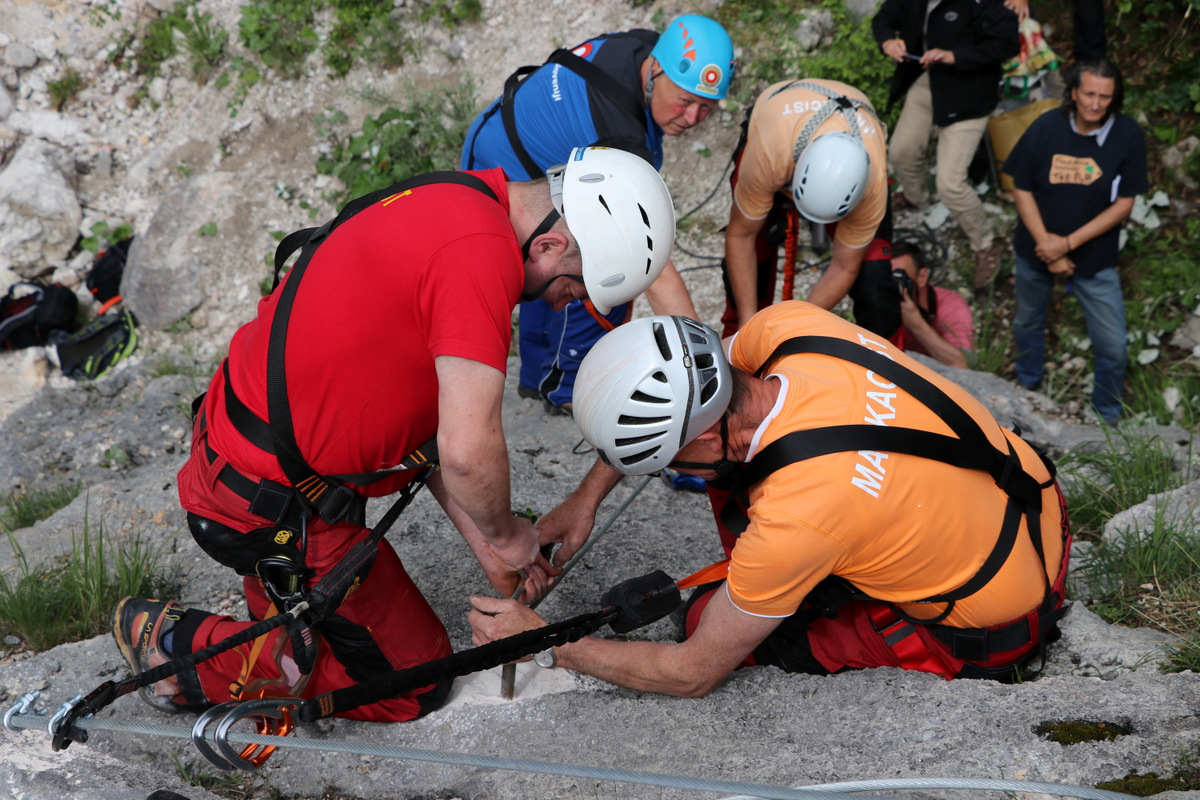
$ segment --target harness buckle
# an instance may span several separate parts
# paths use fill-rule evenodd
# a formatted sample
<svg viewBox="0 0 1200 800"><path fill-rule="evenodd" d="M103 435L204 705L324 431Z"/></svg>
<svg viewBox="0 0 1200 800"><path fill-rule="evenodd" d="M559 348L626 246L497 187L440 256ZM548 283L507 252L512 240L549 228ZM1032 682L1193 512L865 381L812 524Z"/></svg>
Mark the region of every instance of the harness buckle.
<svg viewBox="0 0 1200 800"><path fill-rule="evenodd" d="M329 524L336 524L344 520L353 508L358 497L346 484L340 484L334 488L318 506L318 511L321 517Z"/></svg>

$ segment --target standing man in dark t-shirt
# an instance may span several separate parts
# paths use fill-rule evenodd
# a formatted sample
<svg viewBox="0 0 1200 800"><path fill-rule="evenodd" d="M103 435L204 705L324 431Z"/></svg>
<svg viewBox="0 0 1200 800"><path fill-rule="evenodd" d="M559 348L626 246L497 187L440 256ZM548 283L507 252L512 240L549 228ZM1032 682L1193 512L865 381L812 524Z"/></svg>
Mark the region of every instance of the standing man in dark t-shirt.
<svg viewBox="0 0 1200 800"><path fill-rule="evenodd" d="M1131 214L1135 196L1148 190L1145 140L1136 122L1120 113L1123 97L1123 79L1117 67L1105 58L1079 62L1068 84L1061 113L1046 113L1031 125L1005 161L1004 170L1014 178L1014 197L1020 218L1014 241L1016 272L1016 374L1021 385L1035 389L1041 382L1044 368L1045 320L1056 276L1064 276L1082 306L1096 357L1092 403L1103 420L1115 425L1119 417L1126 362L1125 317L1117 264L1119 224Z"/></svg>

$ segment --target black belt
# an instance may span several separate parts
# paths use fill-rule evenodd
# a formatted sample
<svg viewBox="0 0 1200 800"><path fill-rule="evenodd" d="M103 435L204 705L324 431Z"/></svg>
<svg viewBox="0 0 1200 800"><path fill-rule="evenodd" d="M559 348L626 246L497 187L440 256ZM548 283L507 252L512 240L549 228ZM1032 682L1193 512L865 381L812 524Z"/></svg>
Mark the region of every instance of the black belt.
<svg viewBox="0 0 1200 800"><path fill-rule="evenodd" d="M248 510L255 515L271 520L273 524L299 528L304 507L298 499L298 492L291 486L265 479L256 480L242 474L227 463L218 474L218 480L237 495L249 502ZM344 509L332 522L365 526L366 498L352 493L347 489L345 493L347 497ZM213 462L220 456L205 440L204 447L209 463Z"/></svg>
<svg viewBox="0 0 1200 800"><path fill-rule="evenodd" d="M941 625L932 625L927 628L937 640L950 647L952 656L968 661L985 661L993 654L1017 649L1037 640L1037 631L1031 630L1031 620L1026 617L1012 623L994 628L964 629ZM1053 609L1041 608L1033 624L1042 629L1047 629L1065 615L1065 608L1060 606Z"/></svg>

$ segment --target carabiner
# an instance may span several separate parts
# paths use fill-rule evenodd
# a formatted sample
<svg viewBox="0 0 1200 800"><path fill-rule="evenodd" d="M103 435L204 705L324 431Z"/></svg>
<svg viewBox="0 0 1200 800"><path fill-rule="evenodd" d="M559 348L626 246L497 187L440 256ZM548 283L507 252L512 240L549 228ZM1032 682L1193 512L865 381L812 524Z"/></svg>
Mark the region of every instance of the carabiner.
<svg viewBox="0 0 1200 800"><path fill-rule="evenodd" d="M274 745L249 744L237 754L227 740L230 727L249 716L257 716L257 732L261 735L287 736L295 727L291 712L301 702L298 698L287 696L261 697L238 703L235 708L227 712L218 724L214 736L217 748L228 763L237 769L250 770L260 768L278 747Z"/></svg>
<svg viewBox="0 0 1200 800"><path fill-rule="evenodd" d="M213 706L200 715L192 727L192 740L197 749L205 759L219 770L229 772L235 771L236 767L217 754L208 743L205 737L207 727L219 718L240 704L240 701L229 701Z"/></svg>

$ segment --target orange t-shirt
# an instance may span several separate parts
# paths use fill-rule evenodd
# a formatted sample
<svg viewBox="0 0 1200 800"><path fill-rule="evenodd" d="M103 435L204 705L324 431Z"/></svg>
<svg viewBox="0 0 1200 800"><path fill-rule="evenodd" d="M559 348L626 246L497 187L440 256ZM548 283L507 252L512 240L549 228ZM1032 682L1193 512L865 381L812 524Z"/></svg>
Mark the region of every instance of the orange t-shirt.
<svg viewBox="0 0 1200 800"><path fill-rule="evenodd" d="M871 597L896 603L913 616L931 619L943 610L943 604L922 605L911 602L956 589L973 577L992 550L1001 528L1007 497L987 473L901 453L858 451L825 455L783 467L750 489L750 523L733 548L728 583L730 598L741 611L764 617L790 616L819 581L833 573L847 579ZM781 381L778 402L756 432L749 457L788 432L813 428L863 423L911 428L955 436L934 412L886 379L857 364L821 354L782 356L770 369L769 379ZM798 335L822 335L853 341L883 354L932 382L976 420L992 444L1005 451L1011 441L1025 471L1042 483L1051 477L1031 446L996 423L982 405L959 386L929 370L877 336L809 303L794 301L776 304L754 316L731 343L731 364L753 374L781 342ZM1044 490L1041 524L1046 566L1044 572L1023 521L1015 546L999 573L978 592L958 602L944 624L962 627L983 627L1010 622L1035 608L1043 599L1043 575L1052 581L1060 568L1062 553L1060 510L1054 488Z"/></svg>
<svg viewBox="0 0 1200 800"><path fill-rule="evenodd" d="M801 87L793 87L777 94L773 93L791 81L784 81L768 87L757 99L750 116L747 141L738 170L738 180L732 196L739 209L750 220L764 219L772 207L774 195L779 191L789 196L794 169L793 151L798 136L814 112L831 100L826 95ZM887 131L877 117L864 109L858 109L857 116L859 129L870 160L870 178L862 199L837 225L835 238L847 246L861 248L869 244L885 214L887 201L886 144ZM850 98L868 102L866 95L849 85L831 80L805 79L805 81L826 87ZM816 130L811 141L826 133L850 130L841 112L829 116Z"/></svg>

